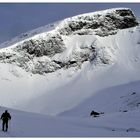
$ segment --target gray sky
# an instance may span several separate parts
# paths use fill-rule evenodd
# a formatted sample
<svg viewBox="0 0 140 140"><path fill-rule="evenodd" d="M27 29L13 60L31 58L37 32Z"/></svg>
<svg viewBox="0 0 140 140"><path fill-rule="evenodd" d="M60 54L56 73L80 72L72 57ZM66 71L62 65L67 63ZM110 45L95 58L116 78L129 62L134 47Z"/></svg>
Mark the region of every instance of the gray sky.
<svg viewBox="0 0 140 140"><path fill-rule="evenodd" d="M140 15L140 3L19 3L9 3L3 4L5 3L0 3L0 43L4 42L20 34L31 30L58 20L61 20L67 17L89 12L93 12L99 10L105 10L103 9L122 7L131 8L135 14L139 19Z"/></svg>

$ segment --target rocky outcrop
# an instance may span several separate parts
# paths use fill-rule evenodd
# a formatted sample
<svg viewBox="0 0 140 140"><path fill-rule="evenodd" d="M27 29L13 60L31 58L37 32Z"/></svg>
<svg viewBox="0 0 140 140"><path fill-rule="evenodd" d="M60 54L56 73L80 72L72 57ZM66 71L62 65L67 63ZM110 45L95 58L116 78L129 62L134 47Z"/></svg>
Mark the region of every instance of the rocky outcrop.
<svg viewBox="0 0 140 140"><path fill-rule="evenodd" d="M42 39L34 39L36 40L31 39L22 43L22 44L17 46L16 48L15 46L15 51L19 51L17 52L22 51L20 52L24 51L29 54L32 55L37 56L35 57L40 57L46 55L44 56L49 56L51 57L55 55L56 53L60 53L64 51L65 49L65 47L62 39L60 35L56 34L57 35L52 35L47 37L46 40Z"/></svg>
<svg viewBox="0 0 140 140"><path fill-rule="evenodd" d="M69 48L66 46L65 41L68 40L64 37L71 37L76 35L80 36L93 35L101 36L102 37L114 34L116 34L118 30L124 29L137 26L138 22L135 17L133 13L130 9L122 8L114 9L98 12L86 14L81 15L66 19L60 22L53 31L40 34L34 38L34 37L30 38L18 43L12 48L8 48L12 50L7 52L2 50L0 52L0 63L7 63L14 64L26 70L35 74L42 74L56 71L57 70L63 68L67 69L71 67L76 67L80 68L83 63L87 61L94 63L99 62L103 64L109 64L111 61L110 57L107 57L107 53L103 47L98 48L95 44L94 38L90 45L86 46L79 46L79 48L77 51L76 49L71 51L70 56L65 60L54 57L58 54L60 58Z"/></svg>
<svg viewBox="0 0 140 140"><path fill-rule="evenodd" d="M67 21L63 22L62 21L63 26L58 29L59 33L63 35L67 35L76 34L76 33L81 35L88 34L88 32L91 33L91 31L100 36L106 36L111 35L117 33L117 30L120 29L124 29L137 26L138 24L138 23L133 13L130 9L112 9L114 10L109 10L103 13L101 12L94 13L90 14L86 14L74 17L65 20Z"/></svg>

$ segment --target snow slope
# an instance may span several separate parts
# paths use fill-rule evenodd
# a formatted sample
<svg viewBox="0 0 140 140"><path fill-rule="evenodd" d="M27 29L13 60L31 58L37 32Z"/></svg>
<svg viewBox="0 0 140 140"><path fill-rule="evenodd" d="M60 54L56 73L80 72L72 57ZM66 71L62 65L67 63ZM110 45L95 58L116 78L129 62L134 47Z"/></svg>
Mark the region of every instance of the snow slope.
<svg viewBox="0 0 140 140"><path fill-rule="evenodd" d="M139 119L140 115L138 110L134 110L129 112L124 113L120 112L118 113L106 114L98 118L86 117L78 118L80 117L74 118L76 117L63 117L53 116L55 117L50 116L32 113L23 112L11 109L8 109L12 116L12 120L9 123L9 128L8 132L0 132L0 137L139 137L140 135L140 128ZM1 113L6 108L1 107Z"/></svg>
<svg viewBox="0 0 140 140"><path fill-rule="evenodd" d="M36 35L30 34L30 37L25 36L20 40L16 38L10 43L13 44L0 50L0 88L1 92L0 105L10 108L12 115L11 127L9 133L0 133L1 136L85 136L140 136L139 118L140 90L139 86L140 76L139 68L140 70L140 27L133 14L128 8L117 8L119 9L114 9L81 15L66 19L56 24L51 28L45 27L43 33L43 26L41 29L37 29ZM90 118L89 115L92 109L97 111L104 112L105 114L98 118ZM99 25L95 24L99 21ZM13 109L15 109L21 110L19 111Z"/></svg>
<svg viewBox="0 0 140 140"><path fill-rule="evenodd" d="M25 71L21 68L18 67L11 64L1 64L1 83L0 87L2 92L1 95L1 104L4 106L12 107L29 111L41 113L53 114L57 114L62 112L65 110L72 108L78 104L98 91L106 88L127 83L134 81L139 80L139 68L140 64L139 57L139 34L140 34L139 30L139 26L129 29L121 30L115 35L104 37L96 37L100 45L97 47L101 46L106 48L110 57L112 55L113 61L110 65L102 64L96 60L96 64L88 62L83 63L82 68L78 69L74 67L67 69L61 69L55 72L44 75L33 74ZM45 104L42 106L39 104Z"/></svg>

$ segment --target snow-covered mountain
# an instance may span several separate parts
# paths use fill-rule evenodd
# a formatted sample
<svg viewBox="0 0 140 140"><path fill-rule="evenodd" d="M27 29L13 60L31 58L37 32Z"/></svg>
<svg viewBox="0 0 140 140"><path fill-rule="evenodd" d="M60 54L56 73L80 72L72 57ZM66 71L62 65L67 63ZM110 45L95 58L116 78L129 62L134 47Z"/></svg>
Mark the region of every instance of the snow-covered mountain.
<svg viewBox="0 0 140 140"><path fill-rule="evenodd" d="M81 15L66 19L62 21L57 24L51 25L55 28L51 29L47 28L43 33L38 29L37 35L33 35L32 37L25 39L23 37L23 40L13 44L10 48L5 49L0 51L0 61L4 63L8 63L16 65L24 69L29 72L42 74L46 73L53 72L59 69L73 67L81 67L84 61L89 61L94 63L107 64L112 63L114 54L109 48L103 46L100 42L98 38L103 37L110 35L116 34L120 29L124 29L137 26L138 23L131 10L122 8L119 9L114 9L98 12L86 14ZM25 35L30 36L32 32Z"/></svg>
<svg viewBox="0 0 140 140"><path fill-rule="evenodd" d="M127 130L132 127L135 132L133 136L139 136L139 128L136 124L138 119L133 120L131 124L127 124L129 121L129 117L134 113L137 118L140 116L139 110L140 100L140 90L139 86L140 80L140 28L139 23L131 10L127 8L116 8L97 12L84 14L69 18L63 20L40 28L22 35L0 45L0 47L4 47L0 51L0 97L1 95L0 102L2 106L34 113L44 114L38 118L44 118L45 115L54 115L56 118L56 122L59 120L74 124L69 129L74 128L70 133L66 132L64 135L51 133L47 135L44 130L41 136L73 136L101 136L127 136L132 136L131 134L121 132L115 135L112 129L115 128L115 131ZM93 110L104 112L103 118L93 121L97 125L96 129L103 128L112 128L104 131L92 134L92 130L86 129L93 120L89 117L90 111ZM74 133L77 129L77 127L85 128L80 132ZM104 126L98 126L98 122L102 122ZM124 127L119 123L125 121ZM25 133L25 136L32 136L34 135ZM87 133L83 133L85 129L90 131ZM109 124L110 119L115 124ZM52 123L54 118L49 116ZM48 116L45 117L46 121L49 121ZM68 126L62 123L62 127ZM113 132L105 132L109 130ZM16 136L23 135L21 133ZM30 115L32 116L36 118L35 115ZM119 115L121 117L117 119ZM35 133L39 135L41 133Z"/></svg>

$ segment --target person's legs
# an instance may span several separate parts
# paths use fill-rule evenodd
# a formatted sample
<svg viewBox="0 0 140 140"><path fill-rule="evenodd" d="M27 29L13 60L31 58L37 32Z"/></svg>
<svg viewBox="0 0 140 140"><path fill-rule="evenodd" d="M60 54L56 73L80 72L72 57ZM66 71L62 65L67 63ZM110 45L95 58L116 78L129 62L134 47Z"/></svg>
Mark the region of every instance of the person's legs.
<svg viewBox="0 0 140 140"><path fill-rule="evenodd" d="M8 129L8 122L7 120L5 124L6 126L6 132Z"/></svg>
<svg viewBox="0 0 140 140"><path fill-rule="evenodd" d="M5 131L5 125L6 123L3 119L2 127L2 131Z"/></svg>
<svg viewBox="0 0 140 140"><path fill-rule="evenodd" d="M4 120L2 123L2 131L4 131Z"/></svg>

